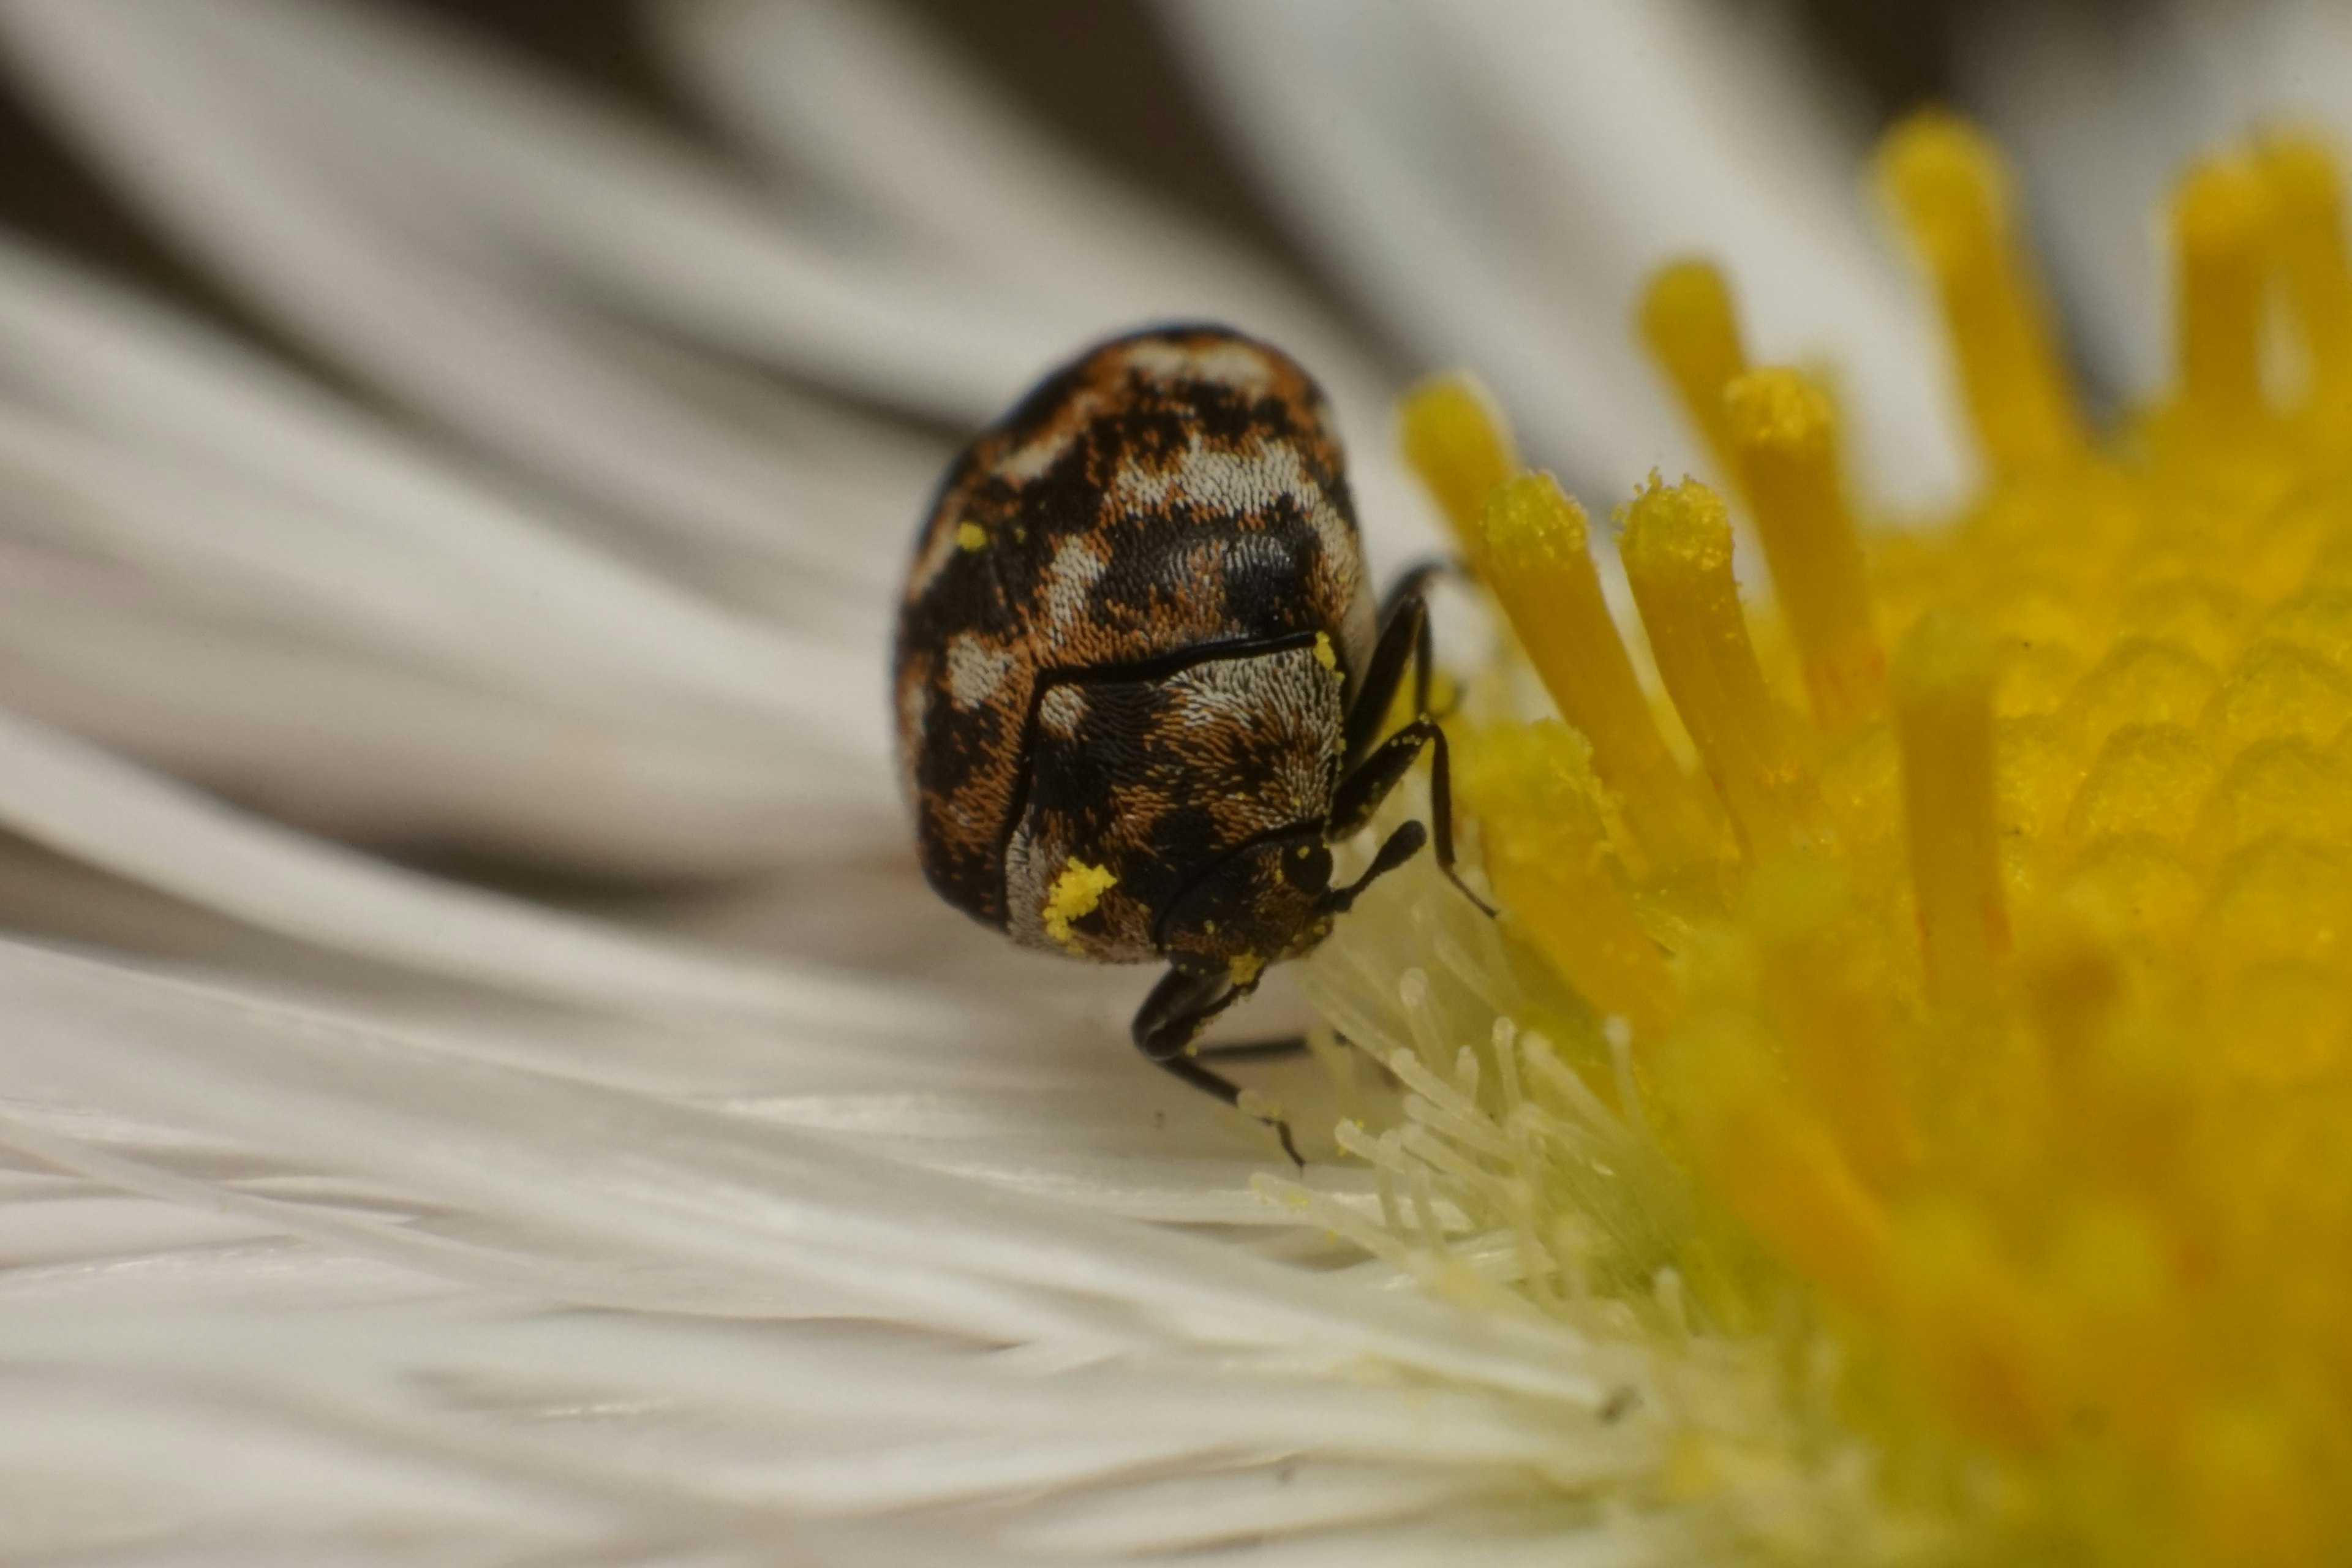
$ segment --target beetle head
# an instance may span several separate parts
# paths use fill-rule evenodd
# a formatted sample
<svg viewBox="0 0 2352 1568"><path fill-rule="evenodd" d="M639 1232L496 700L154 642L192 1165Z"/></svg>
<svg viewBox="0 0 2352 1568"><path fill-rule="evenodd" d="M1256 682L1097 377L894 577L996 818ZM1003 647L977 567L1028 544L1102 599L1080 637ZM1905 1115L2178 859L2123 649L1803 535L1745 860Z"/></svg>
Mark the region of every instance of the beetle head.
<svg viewBox="0 0 2352 1568"><path fill-rule="evenodd" d="M1318 943L1331 928L1328 897L1332 861L1319 825L1304 825L1289 832L1260 837L1229 854L1193 880L1167 909L1160 923L1160 944L1178 968L1200 974L1225 971L1237 984L1251 984L1266 963L1300 955Z"/></svg>

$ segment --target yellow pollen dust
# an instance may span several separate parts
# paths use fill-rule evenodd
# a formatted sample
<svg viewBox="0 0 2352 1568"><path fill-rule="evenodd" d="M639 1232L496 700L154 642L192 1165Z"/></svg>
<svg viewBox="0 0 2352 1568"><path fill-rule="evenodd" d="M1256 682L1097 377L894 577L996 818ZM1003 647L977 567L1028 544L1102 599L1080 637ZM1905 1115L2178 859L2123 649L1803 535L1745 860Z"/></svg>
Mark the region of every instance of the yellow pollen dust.
<svg viewBox="0 0 2352 1568"><path fill-rule="evenodd" d="M1067 946L1073 942L1072 922L1096 910L1105 891L1116 884L1118 878L1106 867L1091 866L1074 858L1068 860L1051 889L1042 913L1043 925L1048 936L1056 943Z"/></svg>
<svg viewBox="0 0 2352 1568"><path fill-rule="evenodd" d="M1327 633L1318 631L1313 651L1318 662L1328 671L1338 672L1338 659L1331 640Z"/></svg>
<svg viewBox="0 0 2352 1568"><path fill-rule="evenodd" d="M1360 910L1333 934L1333 976L1354 942L1408 970L1397 997L1353 998L1343 1028L1407 1089L1404 1132L1343 1125L1340 1144L1376 1167L1388 1227L1330 1221L1434 1285L1671 1345L1752 1345L1784 1438L1654 1389L1655 1418L1681 1423L1654 1485L1679 1500L1746 1497L1852 1440L1880 1518L1908 1520L1948 1562L2189 1565L2352 1563L2352 286L2334 159L2313 137L2280 132L2185 171L2169 208L2174 375L2160 395L2097 433L2071 384L1998 154L1972 126L1933 113L1898 126L1877 156L1877 184L1948 328L1951 371L1983 465L1977 494L1930 529L1881 525L1844 469L1835 404L1805 373L1750 363L1727 282L1704 261L1666 267L1641 300L1635 326L1732 491L1656 477L1620 505L1613 554L1551 476L1523 470L1492 400L1456 376L1406 399L1402 439L1536 682L1492 682L1452 721L1459 807L1503 917L1486 927L1436 890L1412 932ZM1742 592L1732 545L1744 531L1770 567L1772 602ZM1785 1488L1755 1510L1757 1541L1798 1540ZM1499 953L1476 984L1450 982L1480 941ZM1637 616L1620 622L1602 589L1619 565ZM1819 1560L1875 1560L1832 1531Z"/></svg>
<svg viewBox="0 0 2352 1568"><path fill-rule="evenodd" d="M1260 955L1245 952L1234 955L1228 960L1229 979L1234 986L1244 987L1253 984L1265 967L1265 960Z"/></svg>

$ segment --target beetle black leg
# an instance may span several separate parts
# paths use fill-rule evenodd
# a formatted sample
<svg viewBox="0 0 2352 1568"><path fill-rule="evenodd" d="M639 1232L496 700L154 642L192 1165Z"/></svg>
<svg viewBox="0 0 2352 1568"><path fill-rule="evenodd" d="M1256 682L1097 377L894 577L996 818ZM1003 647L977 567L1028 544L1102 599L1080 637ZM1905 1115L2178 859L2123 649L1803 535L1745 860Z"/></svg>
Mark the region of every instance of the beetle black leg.
<svg viewBox="0 0 2352 1568"><path fill-rule="evenodd" d="M1369 746L1394 699L1407 656L1414 660L1413 715L1431 711L1430 690L1434 672L1433 638L1424 600L1428 585L1440 577L1452 576L1465 582L1473 581L1465 565L1454 559L1431 556L1409 567L1391 583L1379 604L1376 623L1381 631L1372 659L1367 669L1355 711L1349 714L1349 758L1357 761ZM1402 628L1409 621L1414 628L1409 634Z"/></svg>
<svg viewBox="0 0 2352 1568"><path fill-rule="evenodd" d="M1430 689L1434 670L1433 637L1425 602L1428 586L1440 577L1452 576L1466 579L1466 571L1459 563L1444 558L1429 558L1415 563L1397 577L1385 593L1378 608L1378 625L1384 629L1395 621L1408 603L1420 603L1422 607L1413 643L1415 664L1413 714L1430 711Z"/></svg>
<svg viewBox="0 0 2352 1568"><path fill-rule="evenodd" d="M1418 716L1426 710L1433 648L1426 605L1417 592L1400 596L1383 617L1381 632L1344 723L1344 755L1351 771L1371 749L1410 663L1416 668L1414 714Z"/></svg>
<svg viewBox="0 0 2352 1568"><path fill-rule="evenodd" d="M1457 871L1452 829L1450 752L1444 732L1435 721L1424 715L1392 734L1362 763L1340 780L1334 795L1328 834L1334 838L1344 837L1361 827L1410 769L1424 744L1433 749L1431 784L1432 831L1439 867L1461 891L1490 917L1497 912L1463 882Z"/></svg>
<svg viewBox="0 0 2352 1568"><path fill-rule="evenodd" d="M1423 597L1429 584L1440 577L1452 576L1466 582L1470 580L1465 566L1454 559L1433 555L1418 561L1400 574L1384 593L1379 606L1379 623L1385 626L1403 601L1410 597Z"/></svg>
<svg viewBox="0 0 2352 1568"><path fill-rule="evenodd" d="M1452 827L1450 753L1443 731L1426 712L1427 685L1433 661L1428 615L1420 590L1430 578L1450 568L1433 562L1410 573L1391 595L1391 604L1362 684L1346 720L1346 749L1349 765L1336 790L1328 836L1340 839L1360 829L1409 770L1424 744L1433 746L1432 815L1439 867L1464 894L1490 917L1497 912L1463 882L1456 869ZM1416 666L1416 718L1373 749L1370 742L1394 698L1409 659Z"/></svg>
<svg viewBox="0 0 2352 1568"><path fill-rule="evenodd" d="M1225 1042L1197 1047L1192 1054L1199 1060L1256 1060L1274 1059L1301 1055L1308 1049L1308 1041L1303 1034L1263 1039Z"/></svg>
<svg viewBox="0 0 2352 1568"><path fill-rule="evenodd" d="M1171 1075L1232 1106L1239 1106L1241 1088L1202 1065L1191 1052L1192 1042L1209 1023L1255 990L1255 985L1236 986L1219 975L1200 975L1171 968L1149 994L1131 1024L1132 1039L1145 1058ZM1266 1119L1293 1163L1304 1169L1286 1123L1279 1119Z"/></svg>

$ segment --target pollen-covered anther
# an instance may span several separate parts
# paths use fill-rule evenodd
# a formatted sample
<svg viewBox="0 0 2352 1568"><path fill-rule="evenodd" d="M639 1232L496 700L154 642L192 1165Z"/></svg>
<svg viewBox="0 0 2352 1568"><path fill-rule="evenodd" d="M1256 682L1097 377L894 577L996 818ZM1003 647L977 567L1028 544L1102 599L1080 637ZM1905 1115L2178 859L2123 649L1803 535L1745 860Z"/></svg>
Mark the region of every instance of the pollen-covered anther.
<svg viewBox="0 0 2352 1568"><path fill-rule="evenodd" d="M1858 535L1844 497L1839 465L1834 409L1826 395L1796 371L1770 368L1742 375L1727 385L1723 398L1737 473L1754 512L1780 610L1799 647L1814 717L1832 732L1850 727L1876 706L1885 658L1873 622Z"/></svg>
<svg viewBox="0 0 2352 1568"><path fill-rule="evenodd" d="M1530 473L1513 479L1493 492L1475 530L1489 584L1563 717L1591 742L1593 770L1622 798L1624 816L1641 847L1652 859L1669 867L1713 858L1721 836L1716 820L1670 753L1605 600L1591 557L1585 514L1549 474Z"/></svg>
<svg viewBox="0 0 2352 1568"><path fill-rule="evenodd" d="M1750 639L1732 569L1732 540L1727 513L1719 496L1695 480L1670 487L1654 479L1628 506L1621 552L1660 676L1752 859L1763 860L1787 849L1817 841L1823 829L1816 785L1798 761L1784 715L1769 693Z"/></svg>
<svg viewBox="0 0 2352 1568"><path fill-rule="evenodd" d="M2074 391L2063 368L2044 303L2011 229L2010 181L1999 155L1974 126L1939 110L1924 110L1899 124L1882 145L1878 159L1881 184L1936 289L1970 422L1993 468L2009 471L2072 456L2087 444Z"/></svg>
<svg viewBox="0 0 2352 1568"><path fill-rule="evenodd" d="M2185 408L2209 420L2244 423L2263 412L2263 333L2271 206L2269 187L2258 164L2245 156L2227 156L2201 162L2182 181L2174 198L2172 223L2176 265L2176 325L2180 396Z"/></svg>
<svg viewBox="0 0 2352 1568"><path fill-rule="evenodd" d="M1577 732L1555 721L1523 727L1496 727L1472 734L1462 750L1464 795L1487 829L1489 875L1512 920L1596 1007L1629 1020L1640 1034L1654 1037L1681 1011L1678 991L1655 942L1642 927L1611 854L1603 787L1592 770L1591 748Z"/></svg>
<svg viewBox="0 0 2352 1568"><path fill-rule="evenodd" d="M1769 1041L1750 1021L1727 1013L1699 1020L1673 1039L1664 1068L1677 1121L1736 1213L1766 1245L1851 1306L1877 1312L1887 1306L1889 1226L1883 1201L1866 1189L1824 1125L1776 1080Z"/></svg>
<svg viewBox="0 0 2352 1568"><path fill-rule="evenodd" d="M1923 617L1905 640L1895 666L1894 700L1902 763L1904 826L1929 990L1945 1002L1966 1003L1980 999L1991 989L1998 963L2010 949L2009 924L2000 881L1990 692L1991 658L1985 641L1973 626L1957 615L1939 610Z"/></svg>
<svg viewBox="0 0 2352 1568"><path fill-rule="evenodd" d="M1401 447L1408 463L1433 496L1456 536L1475 563L1477 551L1477 521L1490 495L1520 468L1515 444L1492 396L1474 378L1459 374L1431 377L1410 390L1402 402L1399 417Z"/></svg>
<svg viewBox="0 0 2352 1568"><path fill-rule="evenodd" d="M1706 259L1692 258L1668 263L1654 273L1644 289L1638 313L1641 339L1666 376L1685 414L1701 433L1713 457L1730 473L1737 473L1728 413L1723 397L1727 387L1748 369L1732 296L1719 268Z"/></svg>
<svg viewBox="0 0 2352 1568"><path fill-rule="evenodd" d="M1670 1446L1647 1481L1669 1504L1748 1521L1726 1560L1894 1562L2069 1562L2093 1568L2324 1568L2352 1560L2352 284L2334 157L2310 135L2276 132L2188 171L2170 206L2177 383L2094 444L2074 405L1990 149L1966 125L1929 114L1890 137L1879 170L1943 307L1964 400L1990 464L1982 490L1935 527L1885 527L1843 488L1833 402L1804 374L1748 366L1723 279L1702 263L1669 267L1643 299L1639 331L1757 526L1774 591L1741 603L1729 511L1705 486L1651 482L1625 507L1620 553L1657 677L1606 616L1582 511L1544 475L1491 487L1472 551L1565 723L1491 701L1460 729L1463 800L1503 919L1490 925L1434 889L1406 921L1355 928L1319 973L1383 973L1371 1000L1334 986L1349 1037L1409 1086L1400 1128L1345 1142L1374 1163L1387 1217L1381 1256L1464 1301L1493 1297L1648 1347ZM1677 798L1702 805L1717 845L1681 863L1664 851ZM1705 774L1678 768L1677 716Z"/></svg>
<svg viewBox="0 0 2352 1568"><path fill-rule="evenodd" d="M2352 262L2347 262L2339 172L2328 144L2315 132L2284 128L2261 138L2253 153L2270 192L2271 230L2282 283L2308 356L2309 390L2315 401L2340 406L2352 395Z"/></svg>

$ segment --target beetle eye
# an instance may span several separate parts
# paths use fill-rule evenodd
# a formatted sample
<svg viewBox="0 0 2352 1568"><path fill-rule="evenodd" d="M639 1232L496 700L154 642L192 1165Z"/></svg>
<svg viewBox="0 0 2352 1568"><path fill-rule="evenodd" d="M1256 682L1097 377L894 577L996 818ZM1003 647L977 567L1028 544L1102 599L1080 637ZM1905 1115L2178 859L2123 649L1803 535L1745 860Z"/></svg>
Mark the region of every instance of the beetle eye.
<svg viewBox="0 0 2352 1568"><path fill-rule="evenodd" d="M1295 887L1318 895L1328 889L1333 867L1332 858L1328 848L1319 844L1299 845L1282 859L1285 879Z"/></svg>

